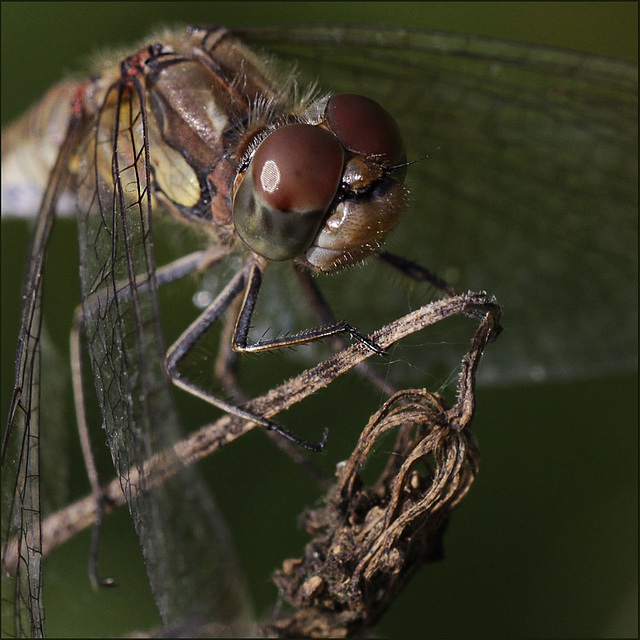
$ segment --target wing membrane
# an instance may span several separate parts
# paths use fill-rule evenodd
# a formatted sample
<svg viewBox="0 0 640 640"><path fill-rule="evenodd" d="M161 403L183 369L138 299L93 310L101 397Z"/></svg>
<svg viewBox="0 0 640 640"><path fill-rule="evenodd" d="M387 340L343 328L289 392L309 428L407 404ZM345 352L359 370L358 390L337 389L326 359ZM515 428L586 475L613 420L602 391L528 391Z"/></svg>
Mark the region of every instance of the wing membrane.
<svg viewBox="0 0 640 640"><path fill-rule="evenodd" d="M3 631L13 625L11 635L41 637L44 633L44 613L42 601L42 543L40 497L40 397L43 265L58 198L65 188L67 178L66 167L75 144L80 122L79 116L73 115L70 120L46 189L36 221L29 253L28 268L23 287L23 302L17 351L14 390L9 416L2 443L2 519L3 525L2 572L11 574L11 588L3 587L2 614ZM11 593L11 598L6 598L5 593Z"/></svg>
<svg viewBox="0 0 640 640"><path fill-rule="evenodd" d="M164 351L158 309L152 229L148 135L143 88L135 81L120 81L108 91L103 106L90 126L79 157L83 159L79 192L79 222L85 326L98 397L111 452L142 547L152 589L165 624L176 626L186 621L189 625L210 622L229 623L246 612L246 600L227 534L212 501L190 468L159 486L155 479L144 475L143 463L153 455L166 450L180 438L178 419L172 404L169 382L163 368ZM166 464L180 464L174 459Z"/></svg>

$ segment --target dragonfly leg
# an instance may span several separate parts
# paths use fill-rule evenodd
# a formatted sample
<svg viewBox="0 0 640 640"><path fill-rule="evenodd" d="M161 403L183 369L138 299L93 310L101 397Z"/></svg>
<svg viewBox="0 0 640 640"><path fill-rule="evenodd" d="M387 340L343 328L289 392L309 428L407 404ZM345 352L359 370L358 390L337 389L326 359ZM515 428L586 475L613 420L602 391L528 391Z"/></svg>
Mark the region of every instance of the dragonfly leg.
<svg viewBox="0 0 640 640"><path fill-rule="evenodd" d="M96 518L92 530L91 542L89 558L89 576L94 587L103 586L115 586L115 581L111 578L104 578L100 576L98 565L99 537L104 513L104 495L101 488L90 439L86 416L86 408L82 382L82 366L81 337L83 321L83 314L82 307L78 306L75 311L70 335L70 345L72 380L73 392L77 427L85 465L96 507Z"/></svg>
<svg viewBox="0 0 640 640"><path fill-rule="evenodd" d="M238 353L232 349L232 340L235 329L235 322L240 310L242 299L238 296L231 304L226 315L224 328L220 340L220 345L215 366L215 375L227 394L238 404L245 404L249 399L244 393L237 382ZM324 489L328 489L332 482L331 478L324 473L307 455L305 451L288 439L282 437L276 431L268 430L266 435L271 436L277 446Z"/></svg>
<svg viewBox="0 0 640 640"><path fill-rule="evenodd" d="M412 261L397 255L389 253L385 251L378 252L378 258L399 271L404 275L418 282L422 282L429 283L448 297L458 295L458 292L444 280L431 271ZM484 317L482 313L478 311L471 311L465 315L479 319ZM494 335L497 337L502 330L500 327Z"/></svg>
<svg viewBox="0 0 640 640"><path fill-rule="evenodd" d="M237 381L238 361L239 354L232 349L232 342L236 320L240 311L242 300L238 295L230 305L226 313L224 325L220 339L220 345L215 365L215 375L228 396L234 400L237 404L245 404L249 399L239 386Z"/></svg>
<svg viewBox="0 0 640 640"><path fill-rule="evenodd" d="M309 302L312 309L319 323L323 325L330 325L336 322L335 317L330 307L311 274L308 270L303 267L294 264L294 270L303 292ZM356 372L368 380L375 386L391 397L397 390L376 372L367 362L363 362L355 367ZM346 346L346 341L339 335L332 336L331 346L336 352Z"/></svg>
<svg viewBox="0 0 640 640"><path fill-rule="evenodd" d="M339 334L348 333L376 353L383 355L387 352L372 340L358 332L355 328L345 322L339 321L322 326L306 330L287 336L266 340L261 340L250 345L248 341L248 335L251 320L255 307L262 280L262 274L266 265L254 260L251 264L245 294L240 313L237 320L232 345L234 350L245 353L253 353L282 348L296 346Z"/></svg>
<svg viewBox="0 0 640 640"><path fill-rule="evenodd" d="M457 295L456 290L444 280L429 270L414 262L400 256L383 251L376 254L379 259L396 269L406 276L418 282L425 282L430 284L448 296L452 296Z"/></svg>
<svg viewBox="0 0 640 640"><path fill-rule="evenodd" d="M205 390L181 375L178 365L197 343L213 323L232 305L234 301L247 287L248 273L252 271L254 259L250 259L244 266L232 279L218 296L200 316L195 320L169 349L166 356L165 363L169 375L176 386L231 414L260 425L279 434L298 445L313 451L321 451L326 441L327 433L325 432L322 442L317 444L308 442L288 431L272 420L252 413L230 403Z"/></svg>

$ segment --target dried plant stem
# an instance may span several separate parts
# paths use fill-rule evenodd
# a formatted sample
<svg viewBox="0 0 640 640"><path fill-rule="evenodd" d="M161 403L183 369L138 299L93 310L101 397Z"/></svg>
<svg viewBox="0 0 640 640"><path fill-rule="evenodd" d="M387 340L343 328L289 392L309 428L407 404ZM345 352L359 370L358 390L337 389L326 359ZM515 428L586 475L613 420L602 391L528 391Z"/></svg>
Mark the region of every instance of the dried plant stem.
<svg viewBox="0 0 640 640"><path fill-rule="evenodd" d="M254 428L256 424L233 416L224 416L215 422L200 429L169 449L153 456L138 470L131 470L129 484L137 487L137 473L144 475L147 489L160 484L186 466L191 465ZM294 405L325 386L374 354L364 344L357 343L248 403L246 407L249 412L270 417ZM370 337L384 349L409 335L451 316L462 314L488 314L499 318L499 308L494 298L485 294L471 292L430 303L385 326ZM95 496L89 495L45 518L42 526L43 556L48 555L52 550L95 522L96 518ZM125 503L119 478L115 478L103 488L106 513ZM6 570L15 571L16 554L11 552L16 543L11 541L4 557ZM461 426L471 417L473 405L459 410ZM473 372L469 372L461 384L467 387L472 384ZM491 325L497 326L497 319Z"/></svg>

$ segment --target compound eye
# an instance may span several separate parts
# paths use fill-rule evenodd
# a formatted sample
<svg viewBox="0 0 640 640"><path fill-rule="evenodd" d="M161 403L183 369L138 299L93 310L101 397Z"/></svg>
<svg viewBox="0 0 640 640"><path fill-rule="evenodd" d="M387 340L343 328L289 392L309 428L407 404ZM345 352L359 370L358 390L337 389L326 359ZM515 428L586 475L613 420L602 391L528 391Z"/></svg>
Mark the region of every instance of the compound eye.
<svg viewBox="0 0 640 640"><path fill-rule="evenodd" d="M271 260L284 260L293 258L306 250L315 238L324 217L339 187L344 163L344 152L336 137L324 129L309 124L292 124L283 126L266 137L254 154L244 176L236 180L233 209L235 227L239 235L253 251Z"/></svg>
<svg viewBox="0 0 640 640"><path fill-rule="evenodd" d="M402 162L405 156L404 146L400 130L394 119L385 109L372 99L356 94L337 94L328 101L325 112L325 116L330 128L344 146L352 152L365 156L379 156L392 165Z"/></svg>
<svg viewBox="0 0 640 640"><path fill-rule="evenodd" d="M342 149L334 136L316 126L304 124L291 124L278 129L267 137L259 147L252 160L254 167L254 188L263 201L272 209L283 211L326 211L334 196L340 181L344 161Z"/></svg>

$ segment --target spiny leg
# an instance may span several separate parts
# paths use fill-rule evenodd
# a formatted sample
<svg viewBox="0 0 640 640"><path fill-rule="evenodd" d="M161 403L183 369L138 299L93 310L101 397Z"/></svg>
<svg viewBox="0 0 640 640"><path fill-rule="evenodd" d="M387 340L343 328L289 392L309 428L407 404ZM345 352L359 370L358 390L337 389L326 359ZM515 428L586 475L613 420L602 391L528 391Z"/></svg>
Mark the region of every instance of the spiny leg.
<svg viewBox="0 0 640 640"><path fill-rule="evenodd" d="M294 270L302 290L319 322L324 325L330 325L335 323L335 317L330 307L315 281L312 275L308 270L301 266L294 264ZM355 371L367 379L375 386L386 394L390 396L394 394L396 390L389 382L380 376L366 361L356 366ZM347 343L340 335L332 336L331 345L336 352L345 347Z"/></svg>
<svg viewBox="0 0 640 640"><path fill-rule="evenodd" d="M220 344L214 368L215 376L229 397L239 405L247 403L249 399L240 387L237 380L238 364L238 353L232 349L232 342L235 329L236 320L240 312L242 300L238 295L230 305L225 315L224 324L220 338Z"/></svg>
<svg viewBox="0 0 640 640"><path fill-rule="evenodd" d="M99 538L104 514L104 499L92 450L89 432L86 417L86 408L82 380L82 357L80 340L82 331L83 317L82 307L77 307L75 311L70 336L70 350L73 392L76 417L76 423L86 469L92 492L95 498L96 512L96 520L92 528L89 558L89 576L94 587L115 585L113 578L104 578L100 576L98 565Z"/></svg>
<svg viewBox="0 0 640 640"><path fill-rule="evenodd" d="M321 443L316 444L305 441L285 429L275 422L261 416L253 414L218 397L187 379L180 373L178 365L199 341L212 324L231 306L233 302L247 287L248 274L254 262L252 257L232 279L212 303L183 333L180 337L170 348L167 353L165 362L167 370L174 384L180 388L228 413L260 425L269 430L273 430L298 445L313 451L321 451L326 441L326 431Z"/></svg>
<svg viewBox="0 0 640 640"><path fill-rule="evenodd" d="M381 251L376 255L380 260L399 271L404 275L418 282L424 282L430 284L449 297L457 295L456 290L444 280L429 270L416 263L401 256L389 253L385 251Z"/></svg>
<svg viewBox="0 0 640 640"><path fill-rule="evenodd" d="M401 256L389 253L385 251L380 251L376 256L383 262L394 268L407 277L418 282L429 283L448 297L458 295L456 289L433 272L418 264ZM464 314L470 317L481 319L484 317L482 313L476 310ZM497 330L493 333L493 340L503 330L500 325Z"/></svg>
<svg viewBox="0 0 640 640"><path fill-rule="evenodd" d="M226 313L223 330L220 339L220 345L215 366L215 375L227 394L239 405L245 404L249 399L237 383L238 353L232 349L232 341L236 321L243 300L238 296L230 306ZM320 467L313 462L301 447L272 430L267 430L266 434L274 441L276 445L325 490L331 486L332 480Z"/></svg>
<svg viewBox="0 0 640 640"><path fill-rule="evenodd" d="M246 353L254 353L286 347L297 346L325 338L347 333L364 344L377 354L385 355L386 351L372 340L357 331L354 327L343 321L332 322L322 326L304 330L288 336L267 340L263 340L250 344L248 338L250 323L254 310L262 280L262 273L266 265L257 260L251 262L245 294L241 310L236 325L236 329L232 344L235 351Z"/></svg>

